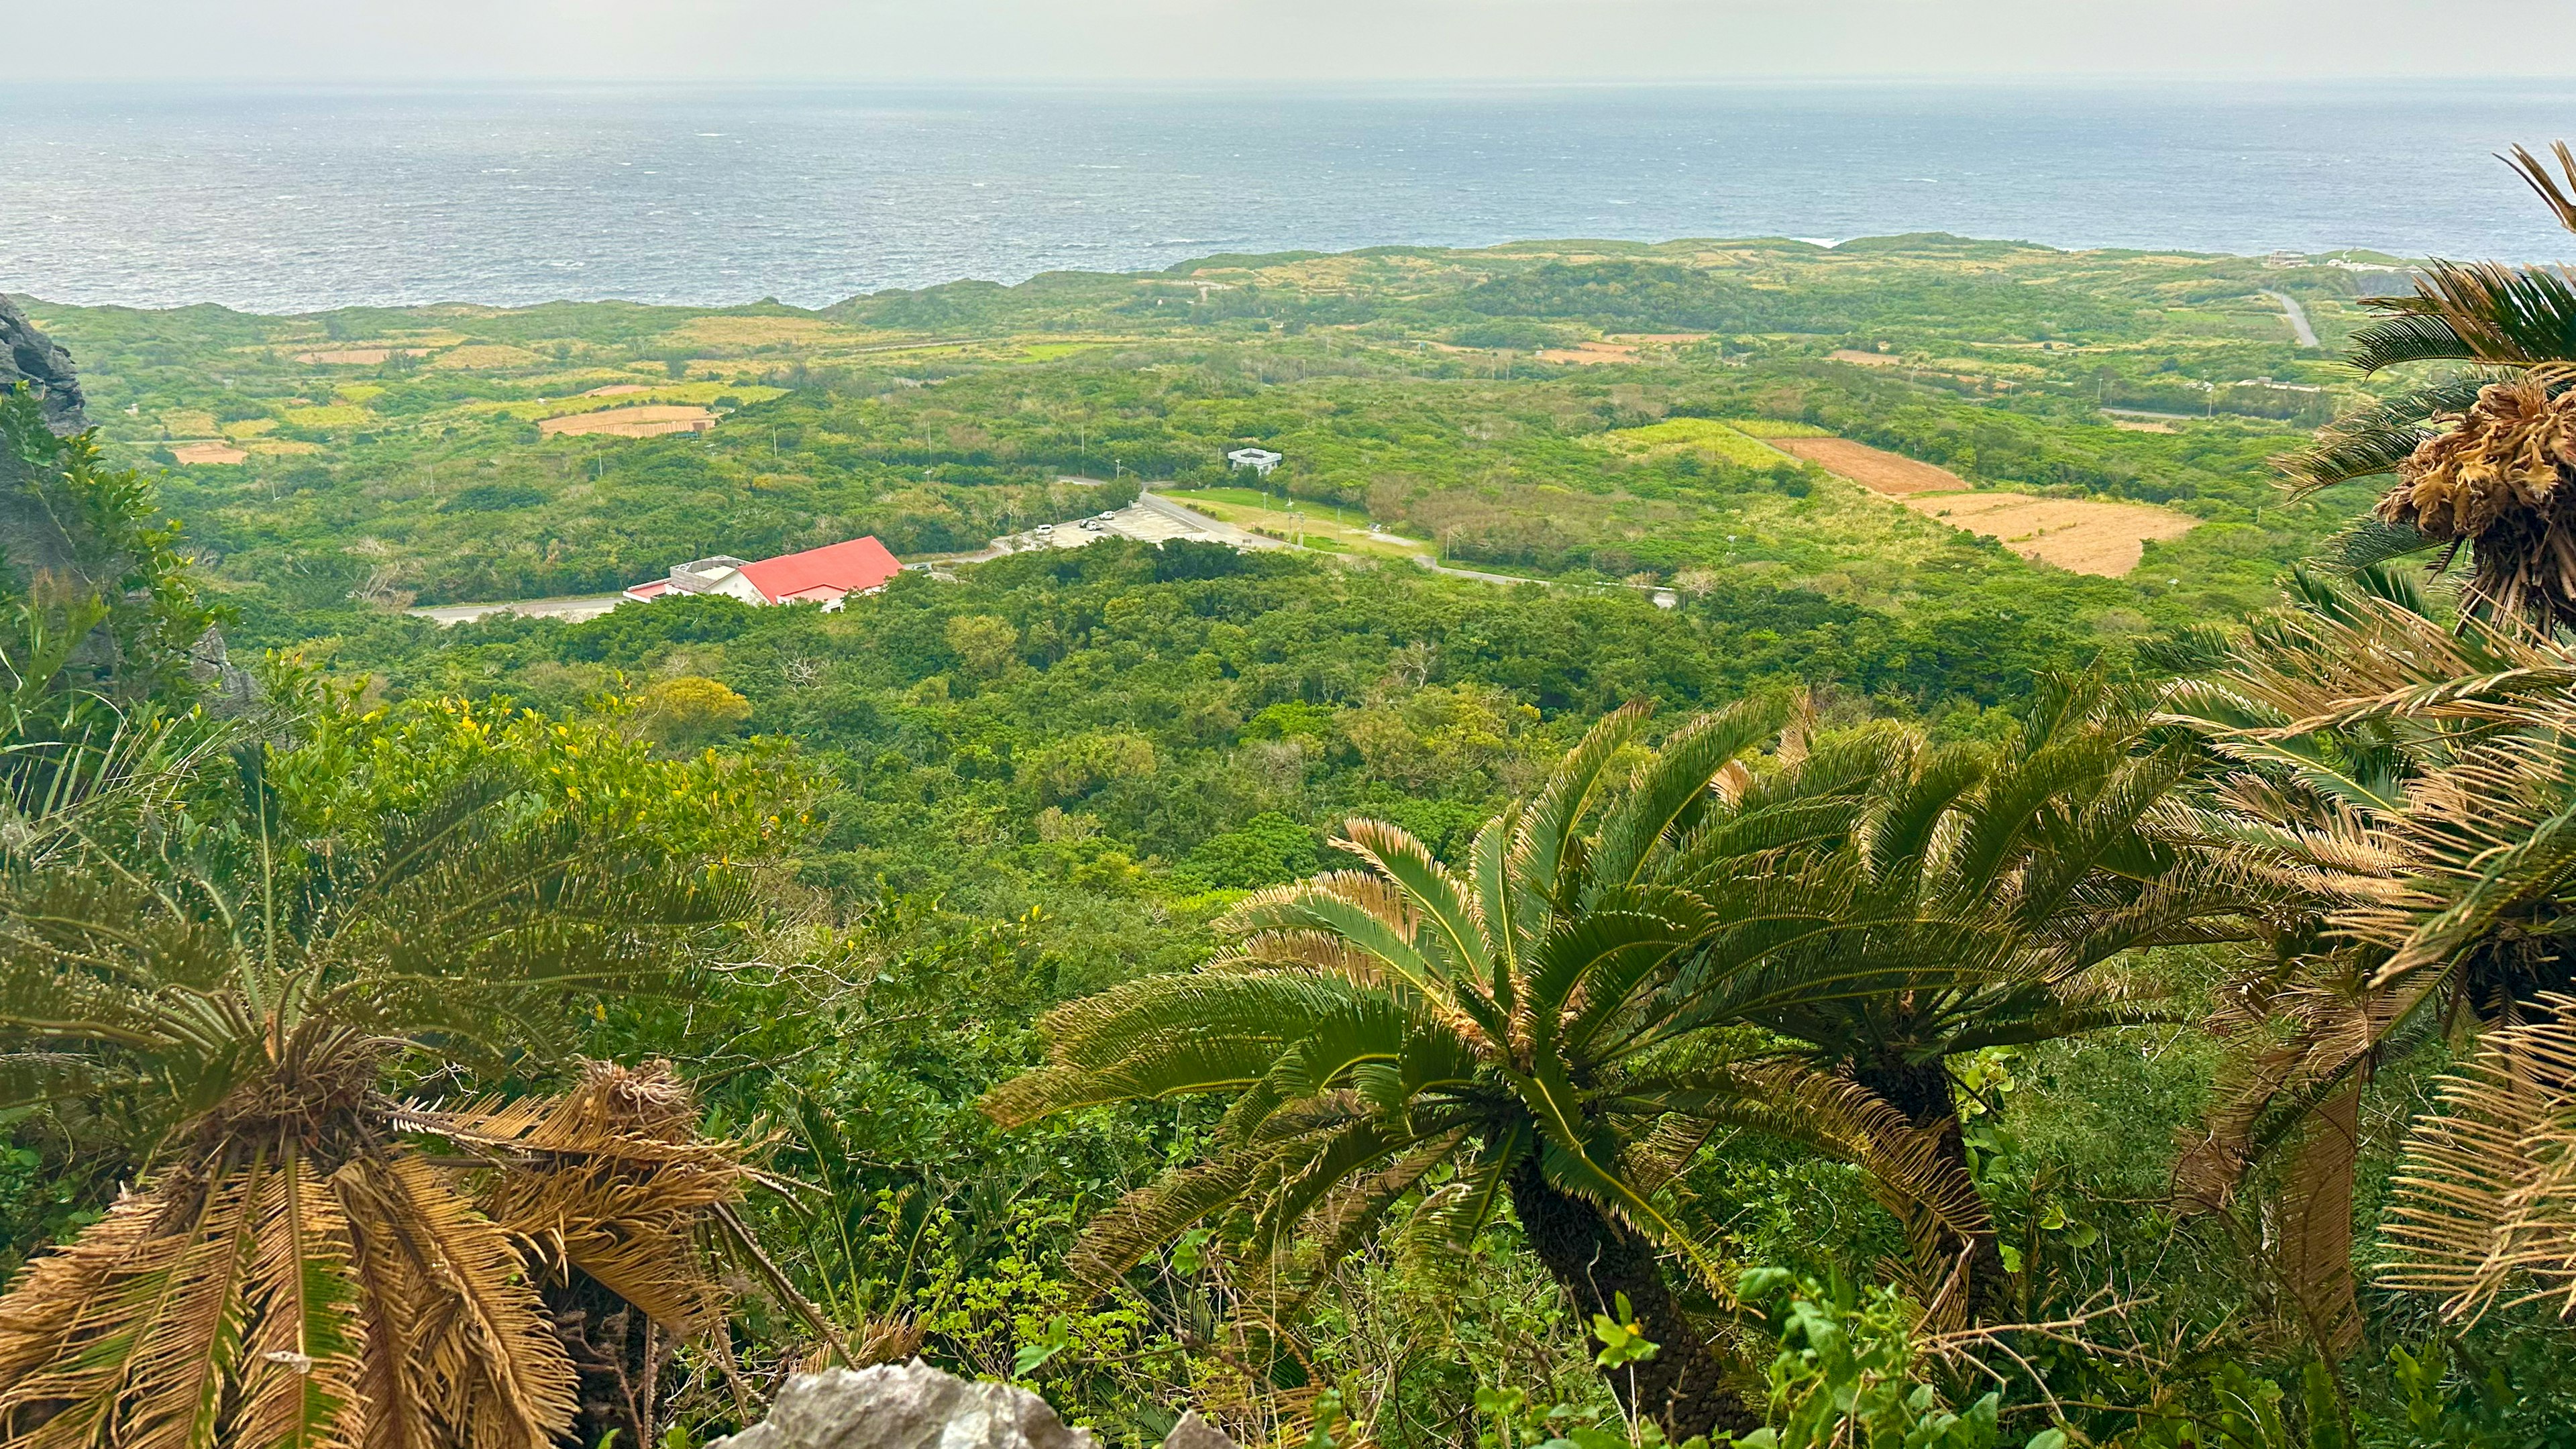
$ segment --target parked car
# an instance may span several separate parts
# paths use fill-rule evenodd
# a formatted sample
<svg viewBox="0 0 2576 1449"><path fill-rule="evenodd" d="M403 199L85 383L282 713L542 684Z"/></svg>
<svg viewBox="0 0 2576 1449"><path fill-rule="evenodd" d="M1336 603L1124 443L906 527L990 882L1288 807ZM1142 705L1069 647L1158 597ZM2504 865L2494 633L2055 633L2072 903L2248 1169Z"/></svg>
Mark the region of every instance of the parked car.
<svg viewBox="0 0 2576 1449"><path fill-rule="evenodd" d="M1055 527L1051 524L1040 524L1033 531L1040 536L1047 536L1052 534Z"/></svg>

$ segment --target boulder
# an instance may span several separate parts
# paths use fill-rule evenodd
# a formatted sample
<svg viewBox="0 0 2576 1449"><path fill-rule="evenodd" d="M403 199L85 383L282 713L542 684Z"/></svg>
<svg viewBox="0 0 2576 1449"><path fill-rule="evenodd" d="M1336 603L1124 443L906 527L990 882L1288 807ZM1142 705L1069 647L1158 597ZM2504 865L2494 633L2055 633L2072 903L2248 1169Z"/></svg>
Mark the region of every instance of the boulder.
<svg viewBox="0 0 2576 1449"><path fill-rule="evenodd" d="M971 1382L935 1369L916 1358L907 1364L833 1370L792 1379L773 1404L768 1419L741 1434L717 1441L709 1449L962 1449L1095 1449L1089 1431L1068 1428L1041 1397L1011 1385L993 1382Z"/></svg>
<svg viewBox="0 0 2576 1449"><path fill-rule="evenodd" d="M12 390L23 381L36 394L48 425L58 434L65 435L86 429L84 399L69 353L36 328L23 311L5 295L0 295L0 391Z"/></svg>
<svg viewBox="0 0 2576 1449"><path fill-rule="evenodd" d="M1160 1449L1238 1449L1229 1437L1209 1424L1193 1410L1185 1413L1163 1440Z"/></svg>
<svg viewBox="0 0 2576 1449"><path fill-rule="evenodd" d="M707 1449L1095 1449L1090 1432L1066 1426L1042 1397L1005 1383L968 1381L930 1367L917 1357L908 1363L796 1376L779 1395L767 1420L735 1436L715 1441ZM1232 1441L1193 1412L1186 1412L1162 1442L1162 1449L1236 1449Z"/></svg>

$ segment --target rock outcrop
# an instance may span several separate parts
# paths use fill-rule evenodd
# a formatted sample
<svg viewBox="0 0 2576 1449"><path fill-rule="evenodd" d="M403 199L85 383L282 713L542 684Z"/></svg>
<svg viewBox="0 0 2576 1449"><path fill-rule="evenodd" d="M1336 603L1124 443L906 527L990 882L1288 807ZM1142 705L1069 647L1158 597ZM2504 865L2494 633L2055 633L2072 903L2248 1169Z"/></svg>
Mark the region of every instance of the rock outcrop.
<svg viewBox="0 0 2576 1449"><path fill-rule="evenodd" d="M12 389L24 381L37 396L48 425L59 435L86 429L85 403L69 352L37 329L23 311L5 295L0 295L0 392Z"/></svg>
<svg viewBox="0 0 2576 1449"><path fill-rule="evenodd" d="M107 569L84 569L81 541L65 523L59 503L46 497L38 483L37 460L20 454L34 440L0 441L0 587L26 588L32 576L43 573L73 578L93 589L99 586L92 574L105 574ZM0 395L12 392L23 383L36 395L45 425L59 436L86 428L82 395L69 353L43 334L7 296L0 294Z"/></svg>
<svg viewBox="0 0 2576 1449"><path fill-rule="evenodd" d="M931 1367L917 1358L907 1364L833 1370L793 1379L780 1393L766 1422L709 1447L728 1449L1095 1449L1089 1432L1067 1427L1040 1396L1007 1384L968 1381Z"/></svg>
<svg viewBox="0 0 2576 1449"><path fill-rule="evenodd" d="M1160 1449L1237 1449L1230 1438L1209 1424L1193 1410L1185 1413L1163 1440Z"/></svg>
<svg viewBox="0 0 2576 1449"><path fill-rule="evenodd" d="M1005 1383L964 1381L915 1359L909 1363L797 1376L780 1393L767 1420L735 1436L715 1441L707 1449L1095 1449L1089 1431L1067 1427L1042 1397ZM1165 1449L1235 1449L1230 1440L1192 1413L1186 1414L1164 1442Z"/></svg>

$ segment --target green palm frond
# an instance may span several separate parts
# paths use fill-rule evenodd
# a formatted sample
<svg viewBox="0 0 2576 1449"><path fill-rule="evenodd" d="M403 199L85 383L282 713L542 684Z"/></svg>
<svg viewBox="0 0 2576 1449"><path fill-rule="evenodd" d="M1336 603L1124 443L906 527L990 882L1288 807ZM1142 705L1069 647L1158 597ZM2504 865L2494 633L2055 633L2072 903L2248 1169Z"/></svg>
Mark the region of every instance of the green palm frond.
<svg viewBox="0 0 2576 1449"><path fill-rule="evenodd" d="M1788 717L1785 699L1746 701L1694 722L1669 738L1603 823L1592 863L1593 889L1613 889L1638 883L1649 861L1684 834L1714 800L1712 784L1727 767L1778 732Z"/></svg>
<svg viewBox="0 0 2576 1449"><path fill-rule="evenodd" d="M2475 404L2482 387L2520 377L2520 369L2476 365L2424 383L2394 397L2367 404L2341 416L2319 432L2313 444L2274 459L2291 483L2293 496L2303 496L2338 484L2391 473L2427 440L2437 435L2437 419L2462 413Z"/></svg>
<svg viewBox="0 0 2576 1449"><path fill-rule="evenodd" d="M2367 373L2415 361L2453 361L2512 367L2530 367L2576 359L2576 276L2556 267L2513 267L2498 263L2457 263L2435 260L2418 274L2414 296L2372 299L2367 304L2388 315L2385 320L2355 333L2347 360Z"/></svg>

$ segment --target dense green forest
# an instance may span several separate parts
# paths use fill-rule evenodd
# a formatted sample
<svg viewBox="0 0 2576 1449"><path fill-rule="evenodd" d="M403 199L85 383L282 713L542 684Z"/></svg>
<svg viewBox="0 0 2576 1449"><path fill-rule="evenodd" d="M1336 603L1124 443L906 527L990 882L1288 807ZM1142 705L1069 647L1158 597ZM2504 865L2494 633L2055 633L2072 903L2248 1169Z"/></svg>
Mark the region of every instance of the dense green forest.
<svg viewBox="0 0 2576 1449"><path fill-rule="evenodd" d="M57 438L25 396L0 400L0 431L56 541L0 559L0 1114L0 1442L695 1444L744 1424L791 1369L909 1357L1032 1386L1112 1444L1151 1444L1192 1408L1247 1445L2526 1446L2576 1443L2560 1294L2576 1261L2555 1182L2572 1027L2563 937L2569 599L2549 491L2576 460L2558 355L2459 293L2392 324L2358 298L2412 283L2396 260L2083 253L1925 235L1854 242L1563 243L1204 259L1162 272L872 294L827 309L429 306L281 317L29 305L79 360L94 430ZM429 606L606 593L714 552L752 558L869 533L938 567L831 610L682 596L587 617L427 618ZM1274 549L1120 539L986 556L988 539L1122 505L1144 488L1282 537ZM2485 397L2416 363L2528 367ZM1246 444L1285 455L1266 478L1224 466ZM2121 527L2129 554L2054 550ZM2031 523L1954 528L2000 500ZM2335 350L2295 344L2286 296Z"/></svg>

